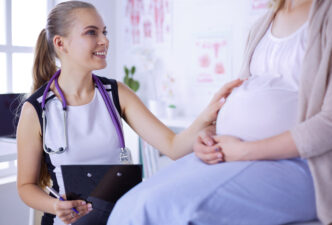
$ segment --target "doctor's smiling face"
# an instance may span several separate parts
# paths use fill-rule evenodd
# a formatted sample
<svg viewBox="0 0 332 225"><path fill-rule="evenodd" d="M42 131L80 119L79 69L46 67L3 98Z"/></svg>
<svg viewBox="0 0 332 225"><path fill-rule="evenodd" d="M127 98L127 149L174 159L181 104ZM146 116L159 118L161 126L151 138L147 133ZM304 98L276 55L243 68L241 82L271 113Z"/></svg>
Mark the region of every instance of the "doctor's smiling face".
<svg viewBox="0 0 332 225"><path fill-rule="evenodd" d="M73 20L70 25L70 28L67 35L64 37L62 37L63 43L63 49L60 58L62 66L64 66L63 63L70 62L71 67L83 68L89 71L102 69L106 67L106 58L107 52L109 45L109 41L107 38L107 32L106 27L101 17L95 9L85 8L76 9L71 12Z"/></svg>

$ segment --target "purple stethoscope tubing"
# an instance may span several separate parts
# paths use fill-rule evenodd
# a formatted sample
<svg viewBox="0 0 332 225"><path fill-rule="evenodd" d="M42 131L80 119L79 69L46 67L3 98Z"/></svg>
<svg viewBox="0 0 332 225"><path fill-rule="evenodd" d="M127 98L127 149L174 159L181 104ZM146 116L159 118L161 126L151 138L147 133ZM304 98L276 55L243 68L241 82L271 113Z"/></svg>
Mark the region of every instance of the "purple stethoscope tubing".
<svg viewBox="0 0 332 225"><path fill-rule="evenodd" d="M51 153L61 153L66 150L68 145L67 134L66 116L67 104L65 98L59 86L57 79L60 74L61 70L58 70L51 78L48 83L44 91L41 104L42 108L43 126L43 147L45 152L50 154ZM65 143L66 141L65 147L61 147L57 150L53 150L47 147L45 143L46 119L46 108L45 106L47 94L53 81L55 82L55 86L60 95L62 102L63 109L64 115L64 125ZM92 77L106 105L108 111L111 117L113 123L116 129L117 134L119 139L121 150L125 149L125 143L121 125L119 120L116 114L116 112L109 95L104 86L101 82L98 77L93 74L92 73Z"/></svg>
<svg viewBox="0 0 332 225"><path fill-rule="evenodd" d="M117 132L117 134L119 138L121 148L125 148L125 143L121 125L119 120L116 114L116 112L109 95L104 86L98 78L98 77L93 74L92 75L93 79L97 86L102 96L110 115Z"/></svg>

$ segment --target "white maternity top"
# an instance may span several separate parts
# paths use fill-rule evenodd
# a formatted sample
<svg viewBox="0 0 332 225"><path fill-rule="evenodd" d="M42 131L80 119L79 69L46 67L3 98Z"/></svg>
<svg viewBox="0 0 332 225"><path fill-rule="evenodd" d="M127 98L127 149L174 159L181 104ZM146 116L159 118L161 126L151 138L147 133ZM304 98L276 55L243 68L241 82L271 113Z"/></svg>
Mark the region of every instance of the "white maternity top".
<svg viewBox="0 0 332 225"><path fill-rule="evenodd" d="M306 48L307 38L307 23L304 23L297 31L285 38L278 38L273 35L271 31L271 25L255 50L250 65L250 71L251 75L247 81L242 85L233 91L220 111L217 120L217 135L230 135L235 136L247 141L252 141L265 138L279 134L289 129L295 124L296 120L300 69Z"/></svg>

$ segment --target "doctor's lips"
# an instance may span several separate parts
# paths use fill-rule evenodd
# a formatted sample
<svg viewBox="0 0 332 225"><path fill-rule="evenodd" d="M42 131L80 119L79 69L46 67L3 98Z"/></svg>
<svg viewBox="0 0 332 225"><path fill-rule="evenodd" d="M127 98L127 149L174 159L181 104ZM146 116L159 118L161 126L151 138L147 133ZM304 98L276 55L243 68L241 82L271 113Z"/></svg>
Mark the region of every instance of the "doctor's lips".
<svg viewBox="0 0 332 225"><path fill-rule="evenodd" d="M100 57L105 58L107 53L106 51L95 51L97 52L93 52L93 55Z"/></svg>

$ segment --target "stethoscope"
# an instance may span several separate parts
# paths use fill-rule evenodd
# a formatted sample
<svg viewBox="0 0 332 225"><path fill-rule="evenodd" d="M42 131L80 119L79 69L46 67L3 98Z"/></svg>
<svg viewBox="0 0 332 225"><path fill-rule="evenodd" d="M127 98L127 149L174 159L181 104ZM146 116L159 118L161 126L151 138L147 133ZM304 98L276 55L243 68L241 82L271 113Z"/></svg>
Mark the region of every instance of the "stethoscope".
<svg viewBox="0 0 332 225"><path fill-rule="evenodd" d="M67 105L66 100L59 86L58 82L58 78L60 74L61 70L58 70L51 78L48 83L44 91L42 99L42 117L43 123L42 127L43 131L43 139L42 137L44 151L48 154L60 154L66 151L68 147L67 119ZM45 106L47 94L53 81L62 101L64 130L63 132L64 134L65 143L64 147L60 147L54 150L48 147L45 142L46 122L47 124L46 113L46 104ZM125 143L121 125L119 120L116 114L116 112L109 95L104 86L98 78L98 77L92 74L92 78L98 89L106 105L108 111L111 117L113 123L116 129L120 144L120 162L128 164L128 163L132 163L131 154L129 149L125 147Z"/></svg>

